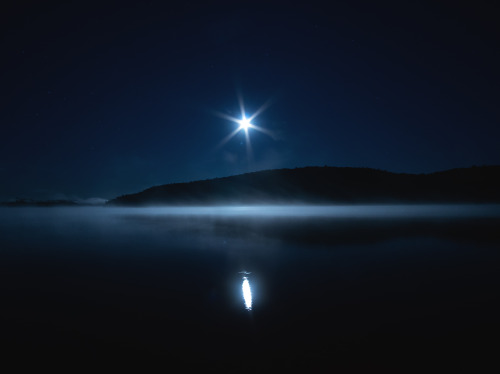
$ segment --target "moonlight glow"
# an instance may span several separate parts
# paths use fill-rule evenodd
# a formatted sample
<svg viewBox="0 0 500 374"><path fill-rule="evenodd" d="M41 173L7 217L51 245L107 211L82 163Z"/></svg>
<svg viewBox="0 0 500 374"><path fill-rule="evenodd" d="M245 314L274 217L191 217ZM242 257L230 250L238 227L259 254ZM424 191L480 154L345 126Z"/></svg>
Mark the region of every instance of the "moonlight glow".
<svg viewBox="0 0 500 374"><path fill-rule="evenodd" d="M241 114L239 119L224 113L216 112L214 113L220 117L235 123L239 126L235 128L235 129L220 142L219 147L225 144L237 134L242 131L245 133L247 152L250 160L252 155L249 131L250 129L258 131L266 134L271 137L273 137L272 132L263 128L252 123L254 119L264 111L270 104L270 99L264 104L254 113L248 117L246 116L244 104L241 96L238 96Z"/></svg>
<svg viewBox="0 0 500 374"><path fill-rule="evenodd" d="M240 125L240 129L244 130L248 130L248 128L252 127L252 126L249 119L247 119L243 114L243 118L242 119L238 121Z"/></svg>

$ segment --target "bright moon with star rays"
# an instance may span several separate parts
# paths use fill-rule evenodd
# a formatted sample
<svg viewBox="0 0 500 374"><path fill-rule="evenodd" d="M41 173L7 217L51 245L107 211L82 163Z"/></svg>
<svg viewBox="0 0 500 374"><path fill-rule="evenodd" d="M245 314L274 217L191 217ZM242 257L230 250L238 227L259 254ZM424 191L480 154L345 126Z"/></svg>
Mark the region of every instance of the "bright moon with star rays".
<svg viewBox="0 0 500 374"><path fill-rule="evenodd" d="M254 113L247 118L242 98L239 95L239 103L241 114L241 118L236 118L227 114L219 112L215 112L216 115L220 117L235 123L239 126L236 128L219 143L218 147L221 147L237 134L241 131L244 131L245 133L246 144L248 157L251 158L252 156L252 151L249 133L250 129L259 131L273 137L272 132L259 126L258 126L251 122L259 115L266 110L270 103L270 99L264 104Z"/></svg>
<svg viewBox="0 0 500 374"><path fill-rule="evenodd" d="M252 127L252 123L251 125L250 120L245 117L245 115L243 115L243 118L237 122L240 124L240 125L239 129L248 130L248 128Z"/></svg>

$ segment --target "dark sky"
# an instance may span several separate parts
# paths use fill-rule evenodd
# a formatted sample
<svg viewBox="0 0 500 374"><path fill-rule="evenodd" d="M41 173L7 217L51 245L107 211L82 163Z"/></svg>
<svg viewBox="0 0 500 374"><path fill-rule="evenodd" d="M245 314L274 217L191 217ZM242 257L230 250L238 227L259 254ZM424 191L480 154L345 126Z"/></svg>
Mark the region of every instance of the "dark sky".
<svg viewBox="0 0 500 374"><path fill-rule="evenodd" d="M500 129L499 98L500 35L494 9L478 1L460 5L455 2L370 1L292 2L212 2L124 1L91 3L87 1L37 2L2 2L0 10L0 93L0 199L19 197L50 198L109 198L160 184L218 177L264 169L315 165L371 167L400 172L425 172L484 164L500 164ZM243 131L222 146L216 147L238 125L215 115L215 111L239 117L237 93L242 93L248 116L270 99L272 104L252 122L273 133L273 137L250 129L253 157L249 160Z"/></svg>

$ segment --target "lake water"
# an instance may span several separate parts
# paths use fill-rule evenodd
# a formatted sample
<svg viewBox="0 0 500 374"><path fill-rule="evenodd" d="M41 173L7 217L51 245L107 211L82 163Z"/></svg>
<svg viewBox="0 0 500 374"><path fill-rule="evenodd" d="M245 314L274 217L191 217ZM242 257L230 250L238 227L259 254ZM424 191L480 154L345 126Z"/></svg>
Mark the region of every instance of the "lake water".
<svg viewBox="0 0 500 374"><path fill-rule="evenodd" d="M2 362L11 361L20 367L29 363L66 371L103 361L114 368L154 364L167 371L180 364L185 372L194 369L212 372L280 372L290 370L308 372L372 372L377 369L395 372L466 369L477 372L493 363L497 367L500 269L500 205L470 205L416 206L287 206L176 208L121 208L99 207L58 208L0 208L0 302Z"/></svg>

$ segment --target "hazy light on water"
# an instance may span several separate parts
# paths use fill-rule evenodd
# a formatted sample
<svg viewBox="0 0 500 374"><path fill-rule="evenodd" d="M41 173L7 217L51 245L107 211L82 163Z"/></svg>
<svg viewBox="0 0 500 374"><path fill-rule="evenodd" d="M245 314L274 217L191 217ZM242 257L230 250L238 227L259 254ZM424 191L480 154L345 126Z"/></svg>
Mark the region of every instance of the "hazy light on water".
<svg viewBox="0 0 500 374"><path fill-rule="evenodd" d="M252 308L252 295L250 285L247 277L243 277L242 289L245 306L247 310L251 310Z"/></svg>
<svg viewBox="0 0 500 374"><path fill-rule="evenodd" d="M159 216L203 216L222 217L226 216L237 217L319 217L346 218L378 218L455 217L500 217L500 204L415 204L373 205L246 205L210 206L160 207L137 207L131 208L121 207L104 209L104 211L117 215L128 214Z"/></svg>

